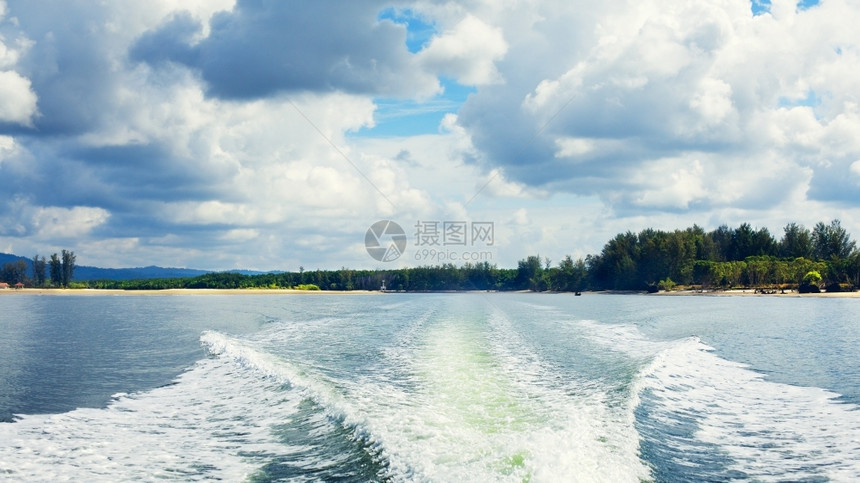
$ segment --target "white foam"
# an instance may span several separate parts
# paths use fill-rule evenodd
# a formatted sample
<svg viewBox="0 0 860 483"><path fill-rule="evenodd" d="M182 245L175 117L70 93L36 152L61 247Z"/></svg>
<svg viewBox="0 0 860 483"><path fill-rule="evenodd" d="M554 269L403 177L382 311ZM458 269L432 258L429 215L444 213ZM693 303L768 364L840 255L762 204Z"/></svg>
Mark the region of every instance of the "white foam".
<svg viewBox="0 0 860 483"><path fill-rule="evenodd" d="M608 350L625 354L640 359L645 358L650 359L660 352L672 346L673 342L655 341L646 337L637 326L622 324L606 324L591 320L577 320L573 324L577 331L591 341L596 343Z"/></svg>
<svg viewBox="0 0 860 483"><path fill-rule="evenodd" d="M492 324L491 338L504 364L503 370L512 376L519 390L543 403L544 420L554 422L554 430L544 435L540 443L543 447L535 461L535 474L542 481L642 481L650 478L649 470L639 458L639 436L635 428L634 404L629 399L617 405L606 392L607 388L590 380L575 377L571 374L560 377L565 371L542 360L521 334L516 325L501 310L495 310L491 318Z"/></svg>
<svg viewBox="0 0 860 483"><path fill-rule="evenodd" d="M341 418L345 416L344 408L346 404L342 396L327 377L313 371L308 367L302 367L281 357L256 348L251 341L242 341L214 331L207 331L201 336L201 340L207 347L209 352L229 359L243 367L249 368L270 377L279 384L288 384L298 389L301 393L301 397L309 397L322 406L334 417Z"/></svg>
<svg viewBox="0 0 860 483"><path fill-rule="evenodd" d="M391 361L412 377L402 386L378 379L357 381L349 392L350 410L366 416L360 425L388 464L388 475L396 480L425 481L614 481L638 481L648 478L648 470L638 457L638 437L633 427L632 408L610 408L605 394L577 383L561 384L552 377L554 369L541 361L517 335L517 330L500 313L484 308L475 313L424 320L385 353Z"/></svg>
<svg viewBox="0 0 860 483"><path fill-rule="evenodd" d="M679 417L694 418L699 428L695 435L698 440L715 445L729 457L731 469L761 480L800 480L806 478L824 477L839 481L856 481L860 476L860 412L856 406L835 401L837 394L813 387L801 387L772 382L741 364L722 359L710 348L696 338L689 338L660 353L643 373L641 387L655 403L656 418L667 420Z"/></svg>
<svg viewBox="0 0 860 483"><path fill-rule="evenodd" d="M648 478L648 470L638 457L638 436L633 425L632 406L616 407L598 387L587 381L558 381L556 369L541 361L502 312L483 306L470 316L439 314L434 308L413 318L391 345L380 350L384 360L367 362L376 369L365 377L336 379L263 351L255 342L237 340L215 332L205 333L202 339L211 352L300 389L319 404L329 416L340 421L384 461L388 476L396 480L427 481L496 481L532 479L538 481L638 481ZM265 334L271 347L291 344L294 327L286 332Z"/></svg>
<svg viewBox="0 0 860 483"><path fill-rule="evenodd" d="M237 374L236 366L219 359L206 359L178 378L176 383L141 394L115 395L112 403L105 409L78 409L64 414L23 416L17 423L0 425L0 473L20 481L113 481L177 479L187 481L222 479L238 481L254 472L269 455L286 455L296 450L277 441L271 434L270 425L295 412L299 399L275 390L277 384Z"/></svg>

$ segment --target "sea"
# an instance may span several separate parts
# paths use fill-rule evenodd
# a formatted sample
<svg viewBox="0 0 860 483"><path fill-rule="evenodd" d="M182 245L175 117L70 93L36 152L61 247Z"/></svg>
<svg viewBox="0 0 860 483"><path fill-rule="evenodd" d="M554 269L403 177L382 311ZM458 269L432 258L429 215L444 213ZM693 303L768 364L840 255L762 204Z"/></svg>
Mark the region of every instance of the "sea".
<svg viewBox="0 0 860 483"><path fill-rule="evenodd" d="M0 481L238 481L597 482L860 481L860 299L842 298L623 295L498 293L258 295L3 295L0 305Z"/></svg>

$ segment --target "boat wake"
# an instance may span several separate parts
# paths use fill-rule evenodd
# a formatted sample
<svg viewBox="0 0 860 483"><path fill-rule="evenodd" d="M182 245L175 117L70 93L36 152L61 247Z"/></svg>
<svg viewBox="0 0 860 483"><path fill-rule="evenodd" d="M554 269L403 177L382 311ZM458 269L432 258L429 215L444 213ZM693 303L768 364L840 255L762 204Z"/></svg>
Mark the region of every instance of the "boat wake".
<svg viewBox="0 0 860 483"><path fill-rule="evenodd" d="M762 480L816 480L856 481L860 476L860 413L854 405L837 402L839 395L819 388L796 386L769 381L762 375L741 364L723 359L696 337L677 342L674 346L659 353L643 371L640 383L641 402L637 412L637 427L643 435L643 453L658 466L657 474L688 474L692 480L731 476L735 478Z"/></svg>
<svg viewBox="0 0 860 483"><path fill-rule="evenodd" d="M860 412L856 406L839 402L834 392L773 382L746 366L725 359L697 337L665 341L651 340L635 326L573 319L562 311L468 297L440 297L392 306L356 305L348 315L331 314L269 320L259 331L239 337L208 330L199 337L208 354L167 386L144 392L116 395L107 408L79 409L61 414L20 416L16 422L0 425L0 476L21 481L227 480L454 481L708 481L732 479L771 480L860 480Z"/></svg>

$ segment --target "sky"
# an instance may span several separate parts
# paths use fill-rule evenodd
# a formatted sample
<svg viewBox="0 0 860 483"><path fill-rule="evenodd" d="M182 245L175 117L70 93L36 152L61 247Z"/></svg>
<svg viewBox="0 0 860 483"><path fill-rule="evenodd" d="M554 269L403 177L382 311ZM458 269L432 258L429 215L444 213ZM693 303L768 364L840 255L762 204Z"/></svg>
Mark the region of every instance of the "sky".
<svg viewBox="0 0 860 483"><path fill-rule="evenodd" d="M407 1L127 0L0 0L0 252L29 256L74 250L79 265L126 267L154 265L219 270L379 269L485 260L506 268L535 253L555 264L568 254L575 259L599 252L609 239L626 230L736 227L742 223L768 228L777 239L790 221L808 226L838 218L855 239L860 233L860 2L850 0L606 0ZM406 248L380 261L371 256L366 244L403 242Z"/></svg>

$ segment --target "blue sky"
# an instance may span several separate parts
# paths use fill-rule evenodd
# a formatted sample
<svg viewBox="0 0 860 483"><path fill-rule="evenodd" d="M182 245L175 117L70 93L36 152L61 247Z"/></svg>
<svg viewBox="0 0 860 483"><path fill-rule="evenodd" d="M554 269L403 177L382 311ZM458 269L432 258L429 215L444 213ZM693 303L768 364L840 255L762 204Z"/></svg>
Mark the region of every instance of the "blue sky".
<svg viewBox="0 0 860 483"><path fill-rule="evenodd" d="M769 12L771 7L771 0L753 0L751 3L751 10L754 15L760 15ZM802 0L796 3L796 7L801 10L804 10L820 4L818 0Z"/></svg>
<svg viewBox="0 0 860 483"><path fill-rule="evenodd" d="M393 7L389 7L380 11L377 17L380 20L389 20L397 24L404 26L406 30L406 37L405 41L407 49L412 53L416 53L423 49L438 32L432 20L426 18L411 9L397 9Z"/></svg>
<svg viewBox="0 0 860 483"><path fill-rule="evenodd" d="M434 133L438 131L441 122L446 114L456 113L469 95L476 92L475 86L462 85L450 77L439 77L439 92L428 99L374 98L377 109L374 114L374 125L365 127L358 131L356 135L374 137L378 136L399 137ZM424 49L438 32L432 22L410 9L397 9L392 7L381 10L377 18L381 21L388 20L404 27L406 31L405 44L409 52L415 54Z"/></svg>
<svg viewBox="0 0 860 483"><path fill-rule="evenodd" d="M449 78L440 78L441 91L430 99L421 99L375 98L376 109L374 113L374 125L363 127L353 135L359 136L380 137L404 137L425 134L432 134L437 132L445 114L456 114L469 95L478 91L475 87L464 86Z"/></svg>
<svg viewBox="0 0 860 483"><path fill-rule="evenodd" d="M492 261L504 267L537 252L556 261L598 252L618 232L748 223L778 235L789 221L809 225L838 218L853 235L860 233L860 92L859 5L843 0L761 2L700 0L694 2L541 0L536 2L458 3L376 1L258 2L247 0L168 1L152 3L39 2L0 0L0 251L28 256L72 249L82 264L112 267L156 265L214 269L379 268L416 265L414 257L381 264L367 255L363 242L367 227L384 218L412 227L419 221L492 221L497 229Z"/></svg>

